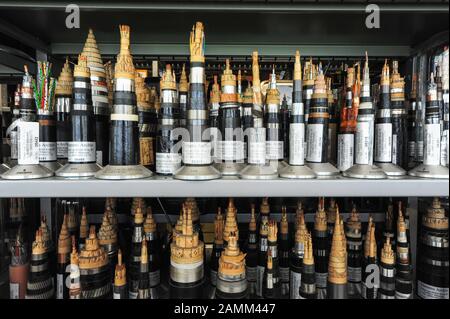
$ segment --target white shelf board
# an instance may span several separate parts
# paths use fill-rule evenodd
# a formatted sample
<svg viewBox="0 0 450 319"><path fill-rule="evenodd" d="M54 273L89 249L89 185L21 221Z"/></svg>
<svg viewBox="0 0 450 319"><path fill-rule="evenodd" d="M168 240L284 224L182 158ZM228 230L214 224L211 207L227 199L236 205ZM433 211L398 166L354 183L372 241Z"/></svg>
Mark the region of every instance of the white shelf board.
<svg viewBox="0 0 450 319"><path fill-rule="evenodd" d="M407 177L403 179L369 180L353 179L341 177L329 179L295 180L282 179L270 180L241 180L235 177L230 177L208 181L185 181L175 180L169 177L161 177L157 176L146 179L114 181L93 179L75 180L62 179L54 177L45 179L27 180L0 180L0 198L17 197L32 197L36 198L45 197L80 197L84 198L103 197L262 197L266 196L277 197L315 197L319 196L348 197L414 197L449 196L449 180L420 179Z"/></svg>

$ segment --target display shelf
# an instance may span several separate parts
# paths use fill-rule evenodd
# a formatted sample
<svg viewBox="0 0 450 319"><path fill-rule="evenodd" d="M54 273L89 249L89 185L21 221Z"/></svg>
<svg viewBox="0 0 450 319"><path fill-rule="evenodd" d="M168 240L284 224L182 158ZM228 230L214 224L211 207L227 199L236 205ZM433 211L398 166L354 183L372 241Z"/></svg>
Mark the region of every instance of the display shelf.
<svg viewBox="0 0 450 319"><path fill-rule="evenodd" d="M56 178L29 180L0 180L0 198L15 197L84 197L88 198L99 197L227 197L251 197L255 196L288 197L308 197L325 196L344 197L348 196L361 197L416 197L449 196L449 180L438 180L410 178L386 180L362 180L339 177L331 179L297 180L278 179L269 181L259 180L240 180L234 176L210 181L195 181L191 182L176 180L169 177L158 177L147 178L149 179L113 181L93 179L77 180L67 180Z"/></svg>

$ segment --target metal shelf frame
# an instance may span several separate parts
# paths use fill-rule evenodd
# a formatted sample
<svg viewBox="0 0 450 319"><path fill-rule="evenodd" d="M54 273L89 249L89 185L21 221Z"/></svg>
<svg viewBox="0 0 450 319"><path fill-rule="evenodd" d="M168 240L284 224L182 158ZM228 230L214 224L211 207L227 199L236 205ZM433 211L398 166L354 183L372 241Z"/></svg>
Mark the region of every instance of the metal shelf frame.
<svg viewBox="0 0 450 319"><path fill-rule="evenodd" d="M257 197L316 197L320 196L331 197L425 197L438 196L445 197L449 196L449 179L439 180L408 178L393 180L362 180L339 177L332 179L297 180L279 179L266 181L262 180L240 180L234 176L210 181L185 181L175 180L170 177L163 177L157 176L147 179L115 181L93 179L77 180L66 180L54 177L45 179L27 180L0 180L0 198L17 197L37 198L42 197L62 197L66 198L81 197L89 198L102 197Z"/></svg>
<svg viewBox="0 0 450 319"><path fill-rule="evenodd" d="M218 2L210 1L138 1L131 2L115 1L100 1L82 0L77 2L78 7L83 10L123 11L167 11L184 12L188 11L201 12L275 12L283 13L304 12L328 12L332 11L339 12L364 12L368 3L360 1L360 3L349 1L331 3L324 1L315 2L299 1L280 3L273 1L259 3L255 2L222 1ZM427 3L423 2L417 3L412 2L410 3L389 2L375 0L374 3L380 6L381 10L388 12L442 12L448 11L448 4L444 3ZM5 8L42 9L52 10L65 9L68 3L57 1L15 1L3 1L0 6Z"/></svg>

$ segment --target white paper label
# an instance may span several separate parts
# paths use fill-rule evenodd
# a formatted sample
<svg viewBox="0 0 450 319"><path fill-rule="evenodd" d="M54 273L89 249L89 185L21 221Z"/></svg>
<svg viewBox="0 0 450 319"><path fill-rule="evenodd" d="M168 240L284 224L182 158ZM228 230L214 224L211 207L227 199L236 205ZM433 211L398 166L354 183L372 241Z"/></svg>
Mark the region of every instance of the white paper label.
<svg viewBox="0 0 450 319"><path fill-rule="evenodd" d="M447 131L447 136L446 145L447 153L446 166L449 166L450 164L450 132Z"/></svg>
<svg viewBox="0 0 450 319"><path fill-rule="evenodd" d="M180 99L180 103L185 104L187 101L187 95L183 94L180 94L179 99Z"/></svg>
<svg viewBox="0 0 450 319"><path fill-rule="evenodd" d="M440 141L441 135L440 128L440 124L425 124L424 131L424 165L440 165Z"/></svg>
<svg viewBox="0 0 450 319"><path fill-rule="evenodd" d="M57 157L56 144L56 142L39 142L39 160L44 162L47 161L56 161Z"/></svg>
<svg viewBox="0 0 450 319"><path fill-rule="evenodd" d="M383 162L387 163L391 162L392 158L392 123L379 123L381 124L376 124L375 129L375 153L374 158L376 162Z"/></svg>
<svg viewBox="0 0 450 319"><path fill-rule="evenodd" d="M344 171L348 169L353 166L354 152L354 134L338 134L338 149L337 162L337 166L340 171Z"/></svg>
<svg viewBox="0 0 450 319"><path fill-rule="evenodd" d="M371 128L372 122L357 122L357 129L355 139L355 164L371 164L373 159L372 158L372 144L373 132Z"/></svg>
<svg viewBox="0 0 450 319"><path fill-rule="evenodd" d="M449 288L444 288L432 286L421 281L418 281L418 292L417 292L420 297L424 299L449 299Z"/></svg>
<svg viewBox="0 0 450 319"><path fill-rule="evenodd" d="M67 141L61 142L63 141L58 141L57 144L57 157L60 158L68 158L68 143Z"/></svg>
<svg viewBox="0 0 450 319"><path fill-rule="evenodd" d="M39 164L39 123L35 122L26 122L22 121L18 123L18 163L26 165L31 164Z"/></svg>
<svg viewBox="0 0 450 319"><path fill-rule="evenodd" d="M266 160L266 146L265 142L253 142L249 144L249 157L248 162L251 164L258 164L262 165L265 164Z"/></svg>
<svg viewBox="0 0 450 319"><path fill-rule="evenodd" d="M328 161L332 163L336 161L337 154L336 156L337 148L337 124L335 123L329 123L328 136Z"/></svg>
<svg viewBox="0 0 450 319"><path fill-rule="evenodd" d="M264 165L266 161L266 150L265 135L266 133L265 128L256 128L251 130L249 138L249 152L248 163L255 164Z"/></svg>
<svg viewBox="0 0 450 319"><path fill-rule="evenodd" d="M322 152L324 140L324 133L323 124L307 124L307 156L306 158L308 162L313 162L318 163L322 162Z"/></svg>
<svg viewBox="0 0 450 319"><path fill-rule="evenodd" d="M397 151L398 153L397 146L397 136L398 135L394 134L392 136L392 163L394 164L398 164L397 161Z"/></svg>
<svg viewBox="0 0 450 319"><path fill-rule="evenodd" d="M291 123L289 129L289 163L292 165L303 165L305 156L304 152L305 140L305 125L302 123Z"/></svg>
<svg viewBox="0 0 450 319"><path fill-rule="evenodd" d="M416 155L416 142L414 141L409 141L408 144L408 156L413 159L415 159Z"/></svg>
<svg viewBox="0 0 450 319"><path fill-rule="evenodd" d="M18 144L17 146L18 140L17 131L15 130L16 131L11 131L10 136L11 150L11 154L10 156L12 160L17 160L18 156Z"/></svg>
<svg viewBox="0 0 450 319"><path fill-rule="evenodd" d="M220 146L221 141L219 139L220 134L221 136L219 129L216 127L210 127L210 134L212 153L212 157L221 161L222 153Z"/></svg>
<svg viewBox="0 0 450 319"><path fill-rule="evenodd" d="M303 148L304 148L304 160L306 160L307 154L307 141L305 140Z"/></svg>
<svg viewBox="0 0 450 319"><path fill-rule="evenodd" d="M120 297L122 296L118 293L113 293L113 299L122 299Z"/></svg>
<svg viewBox="0 0 450 319"><path fill-rule="evenodd" d="M290 299L300 299L300 295L299 292L301 284L301 273L293 272L295 271L290 271Z"/></svg>
<svg viewBox="0 0 450 319"><path fill-rule="evenodd" d="M416 151L418 162L423 161L424 144L423 141L417 141L416 144Z"/></svg>
<svg viewBox="0 0 450 319"><path fill-rule="evenodd" d="M186 164L198 165L202 165L211 164L211 142L182 142L182 150L183 162Z"/></svg>
<svg viewBox="0 0 450 319"><path fill-rule="evenodd" d="M20 287L19 283L10 283L10 299L19 299L19 291L20 291L19 287Z"/></svg>
<svg viewBox="0 0 450 319"><path fill-rule="evenodd" d="M447 146L448 136L449 131L448 130L444 130L442 134L441 141L441 145L440 143L441 149L441 165L443 166L447 166L447 154L448 150Z"/></svg>
<svg viewBox="0 0 450 319"><path fill-rule="evenodd" d="M102 166L103 164L103 152L101 150L97 150L96 153L96 162L97 164Z"/></svg>
<svg viewBox="0 0 450 319"><path fill-rule="evenodd" d="M351 282L356 283L360 283L361 281L362 275L362 271L361 267L348 267L348 281Z"/></svg>
<svg viewBox="0 0 450 319"><path fill-rule="evenodd" d="M283 159L283 145L284 145L283 141L266 141L266 159L270 160L274 160Z"/></svg>
<svg viewBox="0 0 450 319"><path fill-rule="evenodd" d="M177 169L181 167L181 154L177 153L156 153L156 172L162 174L174 174L174 173Z"/></svg>
<svg viewBox="0 0 450 319"><path fill-rule="evenodd" d="M68 161L72 163L77 163L77 162L81 163L94 162L96 161L96 142L68 142Z"/></svg>
<svg viewBox="0 0 450 319"><path fill-rule="evenodd" d="M221 154L221 160L226 161L232 161L234 160L239 161L243 161L244 157L244 143L240 141L219 141L219 147Z"/></svg>
<svg viewBox="0 0 450 319"><path fill-rule="evenodd" d="M57 294L56 298L58 299L62 299L64 298L63 294L64 288L64 278L63 274L57 274L57 278L56 276L57 282Z"/></svg>

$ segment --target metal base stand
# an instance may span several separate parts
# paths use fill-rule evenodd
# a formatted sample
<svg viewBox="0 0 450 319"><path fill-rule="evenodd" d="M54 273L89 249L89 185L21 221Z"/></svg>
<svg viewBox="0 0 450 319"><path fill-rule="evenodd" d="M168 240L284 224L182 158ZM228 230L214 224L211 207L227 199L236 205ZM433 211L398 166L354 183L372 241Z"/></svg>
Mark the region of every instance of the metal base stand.
<svg viewBox="0 0 450 319"><path fill-rule="evenodd" d="M183 166L175 172L174 178L179 180L196 181L200 181L218 179L221 177L221 173L212 165L191 166Z"/></svg>
<svg viewBox="0 0 450 319"><path fill-rule="evenodd" d="M408 175L416 177L426 178L439 179L449 179L449 168L439 165L428 165L422 164L415 168L414 168L408 172Z"/></svg>
<svg viewBox="0 0 450 319"><path fill-rule="evenodd" d="M4 179L17 180L30 179L34 179L50 177L54 175L53 171L52 171L45 167L39 164L27 165L22 165L18 164L5 173L0 176Z"/></svg>
<svg viewBox="0 0 450 319"><path fill-rule="evenodd" d="M5 164L0 164L0 175L4 173L10 169L10 167L9 167Z"/></svg>
<svg viewBox="0 0 450 319"><path fill-rule="evenodd" d="M311 179L316 178L316 175L313 170L312 170L308 167L304 165L289 165L279 170L279 174L281 178L298 179Z"/></svg>
<svg viewBox="0 0 450 319"><path fill-rule="evenodd" d="M58 159L58 162L62 165L64 166L65 165L68 163L68 159Z"/></svg>
<svg viewBox="0 0 450 319"><path fill-rule="evenodd" d="M39 164L49 169L54 172L55 172L63 166L58 162L56 161L52 161L50 162L40 162Z"/></svg>
<svg viewBox="0 0 450 319"><path fill-rule="evenodd" d="M94 163L77 164L73 164L69 163L55 172L55 175L59 177L70 178L84 178L91 177L95 176L96 172L100 170L101 168L98 164Z"/></svg>
<svg viewBox="0 0 450 319"><path fill-rule="evenodd" d="M406 175L406 171L402 168L392 163L375 163L375 165L382 169L388 177L389 178L397 178L402 177Z"/></svg>
<svg viewBox="0 0 450 319"><path fill-rule="evenodd" d="M313 170L317 177L325 177L336 176L340 174L340 171L330 163L307 163L306 165Z"/></svg>
<svg viewBox="0 0 450 319"><path fill-rule="evenodd" d="M374 165L360 164L355 164L350 168L343 172L343 176L348 177L362 179L386 179L387 177L383 170L378 167Z"/></svg>
<svg viewBox="0 0 450 319"><path fill-rule="evenodd" d="M240 172L239 176L241 179L264 180L274 179L278 178L278 174L276 165L274 168L272 165L265 165L249 164Z"/></svg>
<svg viewBox="0 0 450 319"><path fill-rule="evenodd" d="M289 166L289 162L286 160L282 160L280 164L282 168L284 168L288 166Z"/></svg>
<svg viewBox="0 0 450 319"><path fill-rule="evenodd" d="M95 178L101 179L114 180L139 179L146 178L152 176L152 172L143 166L141 165L108 165L102 169L95 174Z"/></svg>
<svg viewBox="0 0 450 319"><path fill-rule="evenodd" d="M244 163L224 162L222 163L218 163L214 165L217 170L224 176L229 176L238 175L241 170L245 167Z"/></svg>

